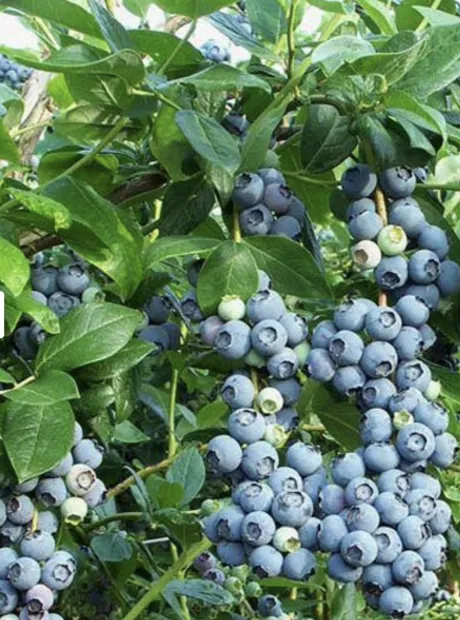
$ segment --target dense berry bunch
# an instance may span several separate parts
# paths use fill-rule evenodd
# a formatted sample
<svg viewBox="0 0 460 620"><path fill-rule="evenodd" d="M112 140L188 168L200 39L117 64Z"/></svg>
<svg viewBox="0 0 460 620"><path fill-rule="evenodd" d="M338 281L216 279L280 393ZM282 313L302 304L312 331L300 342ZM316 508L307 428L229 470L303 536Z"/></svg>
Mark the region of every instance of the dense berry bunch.
<svg viewBox="0 0 460 620"><path fill-rule="evenodd" d="M281 235L296 241L300 241L304 224L305 208L301 201L296 197L294 193L287 185L282 173L274 168L262 168L256 173L243 173L237 177L233 194L233 199L240 211L239 219L241 228L244 235Z"/></svg>
<svg viewBox="0 0 460 620"><path fill-rule="evenodd" d="M103 482L97 478L95 471L102 462L103 449L96 441L83 437L82 428L76 423L73 449L49 474L1 490L0 511L0 615L11 620L19 618L13 613L20 608L20 620L62 620L61 616L50 611L59 593L72 585L77 567L74 557L66 551L57 549L56 537L60 528L60 519L77 526L86 516L89 510L96 507L104 501L106 492Z"/></svg>
<svg viewBox="0 0 460 620"><path fill-rule="evenodd" d="M156 345L158 349L158 353L168 350L177 350L180 346L181 332L178 324L170 320L172 312L172 306L170 301L166 295L153 295L145 305L144 309L145 319L144 323L139 332L139 338Z"/></svg>
<svg viewBox="0 0 460 620"><path fill-rule="evenodd" d="M32 73L32 70L22 66L9 59L4 55L0 53L0 83L3 83L11 88L15 90L21 91L25 83Z"/></svg>
<svg viewBox="0 0 460 620"><path fill-rule="evenodd" d="M85 302L93 300L98 292L98 288L91 286L91 282L86 265L82 260L69 256L73 261L60 268L45 260L43 256L39 255L32 270L31 282L32 286L32 296L36 302L43 304L52 310L58 318L64 317L74 308ZM15 331L13 338L15 349L20 356L26 359L33 359L36 355L38 348L46 338L46 333L37 322L26 322Z"/></svg>

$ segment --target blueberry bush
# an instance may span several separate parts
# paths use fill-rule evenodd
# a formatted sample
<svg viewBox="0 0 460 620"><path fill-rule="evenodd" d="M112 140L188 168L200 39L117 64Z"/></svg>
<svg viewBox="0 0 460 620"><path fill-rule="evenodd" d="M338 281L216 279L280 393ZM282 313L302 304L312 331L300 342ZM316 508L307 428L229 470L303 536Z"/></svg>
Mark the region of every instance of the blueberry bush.
<svg viewBox="0 0 460 620"><path fill-rule="evenodd" d="M41 42L37 52L0 47L0 287L4 299L5 337L0 340L0 620L94 620L241 619L336 620L397 618L454 619L460 616L460 465L455 461L460 437L458 353L460 331L460 13L452 0L433 3L330 0L155 0L1 0L0 11L17 15ZM148 21L151 5L165 12L164 26L155 31ZM120 9L128 11L139 27L130 30L119 21ZM214 26L213 39L197 44L203 25ZM320 18L316 30L306 29L313 12Z"/></svg>

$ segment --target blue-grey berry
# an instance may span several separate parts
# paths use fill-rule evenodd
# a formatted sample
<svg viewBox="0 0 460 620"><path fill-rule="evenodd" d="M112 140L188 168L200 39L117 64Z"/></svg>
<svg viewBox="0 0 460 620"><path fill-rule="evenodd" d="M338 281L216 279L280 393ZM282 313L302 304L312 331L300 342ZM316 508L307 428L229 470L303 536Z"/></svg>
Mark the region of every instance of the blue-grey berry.
<svg viewBox="0 0 460 620"><path fill-rule="evenodd" d="M233 438L226 435L220 435L213 438L208 444L207 459L212 469L222 473L229 473L235 471L241 463L243 454L239 443Z"/></svg>
<svg viewBox="0 0 460 620"><path fill-rule="evenodd" d="M355 567L364 567L368 566L374 562L377 556L378 552L377 544L371 534L363 531L354 531L346 534L341 541L340 549L340 553L345 562Z"/></svg>
<svg viewBox="0 0 460 620"><path fill-rule="evenodd" d="M400 555L403 550L403 545L397 532L393 527L381 526L374 532L373 536L378 548L378 554L376 560L379 563L383 564L392 563Z"/></svg>
<svg viewBox="0 0 460 620"><path fill-rule="evenodd" d="M326 320L319 323L315 328L312 333L312 338L311 343L313 349L328 349L329 344L330 340L338 331L333 321Z"/></svg>
<svg viewBox="0 0 460 620"><path fill-rule="evenodd" d="M400 166L398 167L390 168L383 171L379 176L379 183L384 193L388 196L394 199L406 198L412 194L416 185L416 178L412 169L406 166Z"/></svg>
<svg viewBox="0 0 460 620"><path fill-rule="evenodd" d="M277 450L266 441L258 441L248 446L244 451L241 463L243 471L251 480L260 480L269 476L279 466L279 458Z"/></svg>
<svg viewBox="0 0 460 620"><path fill-rule="evenodd" d="M251 345L251 331L249 326L241 320L233 320L224 324L218 331L214 341L214 347L219 354L226 359L232 360L241 359L250 351Z"/></svg>

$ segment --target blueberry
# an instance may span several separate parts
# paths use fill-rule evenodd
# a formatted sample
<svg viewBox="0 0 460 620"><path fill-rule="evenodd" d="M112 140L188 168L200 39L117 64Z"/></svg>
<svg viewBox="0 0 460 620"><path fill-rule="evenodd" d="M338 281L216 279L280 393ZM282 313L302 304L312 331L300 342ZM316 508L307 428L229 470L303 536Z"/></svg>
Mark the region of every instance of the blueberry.
<svg viewBox="0 0 460 620"><path fill-rule="evenodd" d="M32 360L36 356L37 352L37 345L32 341L30 332L30 328L26 326L18 327L14 332L13 337L14 346L18 354L22 357L28 360Z"/></svg>
<svg viewBox="0 0 460 620"><path fill-rule="evenodd" d="M284 403L283 398L279 391L272 387L266 387L261 390L258 394L256 400L256 407L263 413L269 415L273 415L282 410Z"/></svg>
<svg viewBox="0 0 460 620"><path fill-rule="evenodd" d="M208 463L210 463L212 469L222 473L229 473L235 471L241 463L243 454L240 446L236 440L226 435L220 435L211 439L208 445L207 456Z"/></svg>
<svg viewBox="0 0 460 620"><path fill-rule="evenodd" d="M246 448L243 453L242 462L242 468L245 474L252 480L259 480L267 477L278 467L279 459L276 449L266 441L257 441Z"/></svg>
<svg viewBox="0 0 460 620"><path fill-rule="evenodd" d="M65 316L72 310L76 307L80 305L80 301L78 297L61 292L56 292L49 297L48 302L48 307L55 313L58 318L61 318Z"/></svg>
<svg viewBox="0 0 460 620"><path fill-rule="evenodd" d="M313 505L308 495L302 491L296 490L295 491L289 490L281 493L275 496L271 509L273 517L279 524L294 527L300 527L305 524L312 515L313 509Z"/></svg>
<svg viewBox="0 0 460 620"><path fill-rule="evenodd" d="M435 403L422 403L418 404L413 413L415 422L426 425L435 435L440 435L446 431L449 423L449 417L446 409Z"/></svg>
<svg viewBox="0 0 460 620"><path fill-rule="evenodd" d="M252 481L243 483L243 487L239 496L239 500L238 502L241 507L246 513L258 511L267 511L270 509L274 496L274 492L270 486L264 483Z"/></svg>
<svg viewBox="0 0 460 620"><path fill-rule="evenodd" d="M284 177L280 171L273 167L266 167L259 169L258 174L262 179L266 186L273 184L284 184L285 182Z"/></svg>
<svg viewBox="0 0 460 620"><path fill-rule="evenodd" d="M375 507L369 504L364 503L346 509L345 511L344 520L349 531L354 531L361 530L372 534L378 527L380 522L380 517L378 512Z"/></svg>
<svg viewBox="0 0 460 620"><path fill-rule="evenodd" d="M377 564L377 563L366 567L363 572L362 580L364 591L379 596L394 584L391 567L387 564Z"/></svg>
<svg viewBox="0 0 460 620"><path fill-rule="evenodd" d="M436 508L435 513L431 520L429 521L429 525L433 534L443 534L447 532L449 528L451 523L452 511L450 507L447 503L442 500L438 500L436 503Z"/></svg>
<svg viewBox="0 0 460 620"><path fill-rule="evenodd" d="M225 576L224 572L219 569L215 568L214 569L210 569L203 574L203 579L211 581L219 585L223 585L225 581ZM229 545L238 545L238 543L226 543Z"/></svg>
<svg viewBox="0 0 460 620"><path fill-rule="evenodd" d="M456 294L460 289L460 266L452 260L445 260L441 262L439 270L439 276L436 283L440 291L441 296L446 297Z"/></svg>
<svg viewBox="0 0 460 620"><path fill-rule="evenodd" d="M404 325L415 327L420 327L427 322L429 315L429 309L423 300L412 295L407 295L400 298L396 304L395 309L400 315Z"/></svg>
<svg viewBox="0 0 460 620"><path fill-rule="evenodd" d="M361 578L363 569L360 567L354 567L344 561L343 557L338 553L337 553L330 556L327 563L327 570L330 577L336 581L343 583L352 583L356 582Z"/></svg>
<svg viewBox="0 0 460 620"><path fill-rule="evenodd" d="M28 557L20 557L12 563L8 568L8 578L12 586L18 590L28 590L37 584L40 580L41 569L37 561Z"/></svg>
<svg viewBox="0 0 460 620"><path fill-rule="evenodd" d="M377 178L367 165L361 164L356 164L355 166L346 170L342 176L341 181L342 190L348 198L354 199L358 199L370 196L375 190L377 183Z"/></svg>
<svg viewBox="0 0 460 620"><path fill-rule="evenodd" d="M382 594L379 601L379 610L384 614L391 617L400 618L404 617L406 615L411 613L414 601L411 593L407 588L396 586L392 586L384 592Z"/></svg>
<svg viewBox="0 0 460 620"><path fill-rule="evenodd" d="M399 365L396 374L396 383L398 390L401 390L412 387L416 388L423 393L427 389L432 378L430 369L422 362L417 360L405 362Z"/></svg>
<svg viewBox="0 0 460 620"><path fill-rule="evenodd" d="M390 469L380 474L377 483L380 493L389 492L393 493L403 499L411 487L409 476L404 472L398 469Z"/></svg>
<svg viewBox="0 0 460 620"><path fill-rule="evenodd" d="M330 339L329 344L329 354L335 363L341 366L345 366L358 364L364 351L364 345L360 337L352 331L345 330L341 330Z"/></svg>
<svg viewBox="0 0 460 620"><path fill-rule="evenodd" d="M439 584L438 579L435 573L431 571L425 571L422 576L419 582L415 585L410 587L410 591L416 601L419 600L423 600L431 598L435 594L438 589Z"/></svg>
<svg viewBox="0 0 460 620"><path fill-rule="evenodd" d="M274 218L270 210L263 204L258 204L246 209L240 213L239 218L241 229L244 235L250 236L257 235L268 235L272 228L274 222Z"/></svg>
<svg viewBox="0 0 460 620"><path fill-rule="evenodd" d="M357 477L349 482L345 490L345 499L347 504L351 506L358 505L362 503L366 503L373 504L378 494L378 490L376 485L371 479L363 477Z"/></svg>
<svg viewBox="0 0 460 620"><path fill-rule="evenodd" d="M34 614L41 614L49 610L54 605L54 594L48 587L41 584L38 584L26 592L24 599L29 613L29 618L34 617Z"/></svg>
<svg viewBox="0 0 460 620"><path fill-rule="evenodd" d="M206 59L212 62L219 63L217 64L230 60L230 54L229 50L224 48L220 43L214 40L212 40L205 43L201 48L201 50Z"/></svg>
<svg viewBox="0 0 460 620"><path fill-rule="evenodd" d="M380 516L380 518L383 524L394 526L398 524L408 517L409 513L409 508L401 497L389 491L384 491L379 494L374 503L374 505Z"/></svg>
<svg viewBox="0 0 460 620"><path fill-rule="evenodd" d="M360 430L360 435L363 442L366 445L377 442L386 442L390 440L393 431L391 418L385 410L377 408L366 410L361 419Z"/></svg>
<svg viewBox="0 0 460 620"><path fill-rule="evenodd" d="M362 271L374 269L378 266L382 259L382 253L378 245L373 241L367 240L360 241L351 248L351 254L354 264Z"/></svg>
<svg viewBox="0 0 460 620"><path fill-rule="evenodd" d="M382 172L379 176L379 183L384 193L394 199L406 198L412 194L416 185L416 177L411 168L404 166L399 166L401 167L390 168Z"/></svg>
<svg viewBox="0 0 460 620"><path fill-rule="evenodd" d="M425 401L420 391L416 388L412 387L407 387L396 394L390 399L389 406L390 412L394 414L400 411L406 411L412 413L419 404Z"/></svg>
<svg viewBox="0 0 460 620"><path fill-rule="evenodd" d="M5 547L0 548L0 580L3 580L7 578L9 565L13 563L18 558L18 554L15 550L10 547L5 546Z"/></svg>
<svg viewBox="0 0 460 620"><path fill-rule="evenodd" d="M405 498L405 502L409 505L411 515L415 515L425 522L429 521L435 514L437 504L434 497L429 490L423 489L413 489L408 492Z"/></svg>
<svg viewBox="0 0 460 620"><path fill-rule="evenodd" d="M69 554L65 552L58 552L51 557L44 565L42 571L42 583L50 588L50 589L60 591L69 587L73 581L76 571L76 564L74 558Z"/></svg>
<svg viewBox="0 0 460 620"><path fill-rule="evenodd" d="M242 408L234 411L231 415L228 422L228 427L230 435L240 443L253 443L262 439L265 433L266 427L265 421L262 415L253 409L247 408Z"/></svg>
<svg viewBox="0 0 460 620"><path fill-rule="evenodd" d="M67 488L71 494L78 496L82 496L91 491L95 484L97 477L93 469L87 465L81 464L74 464L70 471L66 476L65 480Z"/></svg>
<svg viewBox="0 0 460 620"><path fill-rule="evenodd" d="M73 447L83 439L83 430L81 426L78 422L75 422L74 430Z"/></svg>
<svg viewBox="0 0 460 620"><path fill-rule="evenodd" d="M200 323L200 336L203 342L209 346L214 346L215 339L220 329L224 324L220 317L216 316L210 316Z"/></svg>
<svg viewBox="0 0 460 620"><path fill-rule="evenodd" d="M233 374L226 379L221 390L221 394L224 401L234 410L242 408L252 407L255 396L255 389L251 380L247 377L241 374Z"/></svg>
<svg viewBox="0 0 460 620"><path fill-rule="evenodd" d="M398 357L395 349L390 343L382 341L374 341L365 347L360 361L361 367L367 376L374 379L385 378L392 374L395 370L398 362Z"/></svg>
<svg viewBox="0 0 460 620"><path fill-rule="evenodd" d="M308 360L308 373L314 380L322 383L332 380L336 371L335 363L327 350L320 348L311 349Z"/></svg>
<svg viewBox="0 0 460 620"><path fill-rule="evenodd" d="M270 234L273 235L286 237L294 241L300 241L302 229L300 224L297 219L289 215L283 215L275 220L270 230Z"/></svg>
<svg viewBox="0 0 460 620"><path fill-rule="evenodd" d="M377 237L377 242L384 255L391 256L396 256L402 254L406 249L408 242L407 235L402 227L391 224L382 228Z"/></svg>
<svg viewBox="0 0 460 620"><path fill-rule="evenodd" d="M288 210L290 202L293 196L293 193L289 187L283 184L277 183L273 183L266 186L263 199L264 204L271 210L278 215L286 214Z"/></svg>
<svg viewBox="0 0 460 620"><path fill-rule="evenodd" d="M367 314L365 320L365 327L368 334L373 340L386 341L390 341L396 338L400 332L402 325L402 321L397 311L391 308L385 307L378 307Z"/></svg>
<svg viewBox="0 0 460 620"><path fill-rule="evenodd" d="M13 611L16 607L19 599L18 594L15 588L7 581L2 579L0 582L0 613L4 614L8 614ZM13 616L13 618L17 618L17 616Z"/></svg>
<svg viewBox="0 0 460 620"><path fill-rule="evenodd" d="M297 471L291 467L281 467L272 472L268 480L268 484L276 495L285 491L294 490L303 490L303 484L302 479Z"/></svg>
<svg viewBox="0 0 460 620"><path fill-rule="evenodd" d="M285 406L290 407L296 403L299 399L301 394L302 389L300 383L294 378L284 380L274 379L270 379L270 386L277 390L281 394Z"/></svg>
<svg viewBox="0 0 460 620"><path fill-rule="evenodd" d="M398 335L392 343L397 353L399 359L403 361L413 360L422 353L423 347L423 340L421 332L417 328L409 326L404 326Z"/></svg>
<svg viewBox="0 0 460 620"><path fill-rule="evenodd" d="M284 302L280 295L274 291L270 290L264 290L257 293L248 300L246 309L249 320L253 323L257 323L263 320L270 319L278 321L285 312L285 307Z"/></svg>
<svg viewBox="0 0 460 620"><path fill-rule="evenodd" d="M383 225L380 216L375 213L365 212L349 220L348 229L351 235L356 241L371 240L376 238L381 230Z"/></svg>
<svg viewBox="0 0 460 620"><path fill-rule="evenodd" d="M38 512L37 524L37 528L42 531L45 531L51 534L57 533L59 526L59 520L53 512L49 511Z"/></svg>
<svg viewBox="0 0 460 620"><path fill-rule="evenodd" d="M57 282L58 272L57 268L50 265L38 268L32 270L31 279L32 288L37 291L48 297L56 293L59 289Z"/></svg>
<svg viewBox="0 0 460 620"><path fill-rule="evenodd" d="M57 275L57 284L60 290L68 294L77 296L82 294L84 290L88 288L90 280L84 268L78 263L72 263L60 269Z"/></svg>
<svg viewBox="0 0 460 620"><path fill-rule="evenodd" d="M401 456L407 461L412 462L428 458L432 455L435 448L435 439L431 430L425 425L417 423L413 423L406 426L398 432L396 440L396 447Z"/></svg>
<svg viewBox="0 0 460 620"><path fill-rule="evenodd" d="M289 347L294 347L305 341L308 335L308 328L306 320L302 317L294 313L290 312L285 314L280 318L279 322L285 329L287 333L287 343Z"/></svg>
<svg viewBox="0 0 460 620"><path fill-rule="evenodd" d="M313 349L321 348L319 349L328 349L329 344L330 340L338 331L333 321L322 321L317 325L313 331L311 342Z"/></svg>
<svg viewBox="0 0 460 620"><path fill-rule="evenodd" d="M322 551L333 553L339 552L341 541L348 531L347 526L344 520L341 516L334 514L325 517L321 523L318 538L319 545Z"/></svg>
<svg viewBox="0 0 460 620"><path fill-rule="evenodd" d="M319 492L318 501L319 507L324 514L338 514L345 508L345 491L339 485L331 484L327 484L323 486Z"/></svg>
<svg viewBox="0 0 460 620"><path fill-rule="evenodd" d="M396 393L396 389L393 383L389 379L383 378L384 379L368 380L365 384L360 395L360 400L365 409L372 408L387 408L390 400Z"/></svg>
<svg viewBox="0 0 460 620"><path fill-rule="evenodd" d="M226 540L224 541L220 541L217 546L217 553L220 560L224 565L231 566L240 566L244 564L246 555L243 544L239 542L231 542ZM214 567L205 572L207 573L211 570L216 570ZM206 578L204 574L202 578ZM208 575L209 578L212 575Z"/></svg>
<svg viewBox="0 0 460 620"><path fill-rule="evenodd" d="M429 538L431 534L429 526L421 519L415 515L410 515L398 524L397 530L405 549L416 550L420 548Z"/></svg>
<svg viewBox="0 0 460 620"><path fill-rule="evenodd" d="M425 217L417 202L411 197L401 199L397 200L392 203L389 218L390 224L396 225L402 227L408 236L415 239L420 233L426 224Z"/></svg>
<svg viewBox="0 0 460 620"><path fill-rule="evenodd" d="M368 566L374 562L377 556L378 552L377 544L370 533L362 531L354 531L346 534L341 541L340 549L340 553L345 562L355 567L364 567Z"/></svg>
<svg viewBox="0 0 460 620"><path fill-rule="evenodd" d="M168 334L162 326L151 325L147 327L142 329L141 329L138 335L139 339L156 345L158 354L162 352L169 348L170 343Z"/></svg>
<svg viewBox="0 0 460 620"><path fill-rule="evenodd" d="M410 550L405 550L394 560L392 567L395 580L402 584L411 586L417 584L420 580L424 571L424 562L420 555L414 551Z"/></svg>
<svg viewBox="0 0 460 620"><path fill-rule="evenodd" d="M315 571L316 563L315 556L308 549L300 549L290 553L285 557L282 570L283 574L286 578L301 581L307 580Z"/></svg>
<svg viewBox="0 0 460 620"><path fill-rule="evenodd" d="M438 288L435 284L421 285L413 284L404 289L404 295L414 296L418 297L421 301L425 303L429 310L434 310L438 307L440 299L440 293Z"/></svg>
<svg viewBox="0 0 460 620"><path fill-rule="evenodd" d="M289 205L286 215L290 216L296 219L303 228L304 223L306 211L305 206L296 196L292 196Z"/></svg>
<svg viewBox="0 0 460 620"><path fill-rule="evenodd" d="M282 613L282 605L280 600L276 597L272 595L265 595L260 597L257 604L257 609L260 615L265 618L270 616L273 617L279 617Z"/></svg>
<svg viewBox="0 0 460 620"><path fill-rule="evenodd" d="M341 303L334 312L334 322L335 326L338 330L359 331L363 328L367 312L367 309L364 303L360 300L352 300Z"/></svg>
<svg viewBox="0 0 460 620"><path fill-rule="evenodd" d="M105 502L107 497L107 490L105 484L99 479L97 479L94 485L89 492L83 495L82 498L85 501L89 508L95 508L99 506Z"/></svg>
<svg viewBox="0 0 460 620"><path fill-rule="evenodd" d="M388 470L397 468L400 462L400 458L396 449L392 444L385 442L379 442L368 445L365 449L363 457L367 468L374 472L379 474Z"/></svg>
<svg viewBox="0 0 460 620"><path fill-rule="evenodd" d="M265 512L259 511L249 513L245 516L242 523L241 534L242 540L250 545L259 547L261 546L268 545L272 540L276 530L276 525L272 517Z"/></svg>
<svg viewBox="0 0 460 620"><path fill-rule="evenodd" d="M345 396L351 396L355 394L359 394L366 382L366 376L358 365L352 365L350 366L343 366L337 369L333 378L333 386L338 393Z"/></svg>
<svg viewBox="0 0 460 620"><path fill-rule="evenodd" d="M425 570L432 571L437 571L444 565L447 560L447 542L443 535L438 534L430 537L418 550L418 552L424 561L425 565Z"/></svg>
<svg viewBox="0 0 460 620"><path fill-rule="evenodd" d="M233 200L243 209L253 206L261 202L265 188L262 178L253 173L243 173L238 176L236 180L233 192Z"/></svg>
<svg viewBox="0 0 460 620"><path fill-rule="evenodd" d="M278 353L270 357L267 362L267 370L271 376L277 379L287 379L293 377L299 368L299 360L294 350L286 347Z"/></svg>
<svg viewBox="0 0 460 620"><path fill-rule="evenodd" d="M160 325L168 320L170 311L170 304L163 296L155 295L150 298L145 307L145 311L146 311L151 322L154 324Z"/></svg>
<svg viewBox="0 0 460 620"><path fill-rule="evenodd" d="M391 291L401 287L408 281L408 262L401 256L393 256L391 257L384 257L375 270L375 278L377 284L381 289Z"/></svg>
<svg viewBox="0 0 460 620"><path fill-rule="evenodd" d="M446 233L441 228L427 224L423 228L417 238L417 242L420 247L432 251L442 260L446 257L449 251L449 242Z"/></svg>
<svg viewBox="0 0 460 620"><path fill-rule="evenodd" d="M267 545L267 546L258 547L252 552L249 558L249 563L255 574L260 578L273 577L277 576L281 573L283 564L283 555L278 551L272 547Z"/></svg>
<svg viewBox="0 0 460 620"><path fill-rule="evenodd" d="M46 339L47 335L46 331L42 328L40 324L35 322L31 324L29 331L29 338L33 345L39 347Z"/></svg>
<svg viewBox="0 0 460 620"><path fill-rule="evenodd" d="M182 298L180 302L181 308L183 313L190 321L194 322L198 322L203 320L203 315L200 309L197 299L195 291L188 291Z"/></svg>
<svg viewBox="0 0 460 620"><path fill-rule="evenodd" d="M301 441L298 441L290 446L287 451L286 458L287 465L297 471L302 476L307 476L312 474L319 469L322 463L322 456L320 450L314 446L306 444Z"/></svg>
<svg viewBox="0 0 460 620"><path fill-rule="evenodd" d="M251 347L251 331L248 325L242 321L238 320L233 320L224 324L218 331L214 341L214 347L219 354L226 359L234 360L243 358L249 351Z"/></svg>
<svg viewBox="0 0 460 620"><path fill-rule="evenodd" d="M243 137L247 132L249 128L250 124L244 115L238 114L234 112L231 112L223 119L222 124L230 133L239 137Z"/></svg>
<svg viewBox="0 0 460 620"><path fill-rule="evenodd" d="M74 447L73 452L74 462L83 464L95 469L99 467L103 460L104 450L102 446L96 441L92 439L84 439Z"/></svg>
<svg viewBox="0 0 460 620"><path fill-rule="evenodd" d="M326 471L325 471L324 467L320 467L316 472L310 475L305 477L303 481L303 489L311 498L315 503L318 501L320 491L327 483Z"/></svg>
<svg viewBox="0 0 460 620"><path fill-rule="evenodd" d="M25 525L32 521L35 509L33 502L27 495L19 495L17 496L11 496L6 503L6 514L9 521L16 525Z"/></svg>
<svg viewBox="0 0 460 620"><path fill-rule="evenodd" d="M378 563L385 564L392 563L401 554L403 547L400 537L396 530L390 527L383 526L378 528L374 533L373 536L378 548L378 554L376 560Z"/></svg>
<svg viewBox="0 0 460 620"><path fill-rule="evenodd" d="M409 275L412 281L417 284L429 284L434 282L440 274L440 268L441 262L435 253L429 250L419 250L410 256L409 265Z"/></svg>
<svg viewBox="0 0 460 620"><path fill-rule="evenodd" d="M298 530L300 541L302 547L310 550L315 551L319 549L319 543L318 539L322 521L316 517L312 517Z"/></svg>
<svg viewBox="0 0 460 620"><path fill-rule="evenodd" d="M354 218L364 213L368 212L372 213L376 213L376 206L374 200L367 198L361 198L350 203L348 207L346 213L346 218L348 223Z"/></svg>
<svg viewBox="0 0 460 620"><path fill-rule="evenodd" d="M88 505L85 500L81 497L70 497L60 506L60 511L63 518L66 523L74 525L79 525L86 517L88 513Z"/></svg>
<svg viewBox="0 0 460 620"><path fill-rule="evenodd" d="M55 542L53 536L49 532L37 530L26 533L20 544L20 552L22 556L27 556L39 562L46 560L55 552Z"/></svg>
<svg viewBox="0 0 460 620"><path fill-rule="evenodd" d="M332 477L335 483L343 487L347 486L350 481L354 479L365 475L365 466L363 460L358 454L352 453L346 453L348 454L340 455L335 458L332 464Z"/></svg>
<svg viewBox="0 0 460 620"><path fill-rule="evenodd" d="M447 468L451 466L455 460L458 449L458 444L456 438L449 433L443 433L435 437L435 449L431 456L431 463L437 467L442 468Z"/></svg>
<svg viewBox="0 0 460 620"><path fill-rule="evenodd" d="M187 268L187 277L189 282L191 286L196 287L197 285L199 274L204 264L205 260L203 259L197 259L199 260L194 260L190 262Z"/></svg>
<svg viewBox="0 0 460 620"><path fill-rule="evenodd" d="M251 342L254 349L260 354L267 357L280 353L286 345L288 341L288 333L284 326L278 321L271 319L267 319L261 321L254 326L251 333Z"/></svg>

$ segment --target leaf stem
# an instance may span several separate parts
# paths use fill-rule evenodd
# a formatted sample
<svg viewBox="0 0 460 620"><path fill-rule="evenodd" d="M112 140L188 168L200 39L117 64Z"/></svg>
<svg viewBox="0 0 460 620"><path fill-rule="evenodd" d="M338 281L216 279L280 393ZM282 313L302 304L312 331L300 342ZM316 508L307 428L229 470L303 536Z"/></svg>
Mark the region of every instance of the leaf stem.
<svg viewBox="0 0 460 620"><path fill-rule="evenodd" d="M296 52L295 45L295 25L296 9L298 4L298 0L291 0L291 2L288 19L287 41L288 47L288 76L292 77L294 69L295 56Z"/></svg>
<svg viewBox="0 0 460 620"><path fill-rule="evenodd" d="M340 182L334 181L325 181L306 176L301 173L290 171L282 172L286 178L291 178L306 182L313 185L317 185L323 187L328 187L333 188L338 186Z"/></svg>
<svg viewBox="0 0 460 620"><path fill-rule="evenodd" d="M180 41L169 57L165 61L159 68L157 71L157 75L163 75L172 62L183 47L193 34L196 28L197 24L195 20L191 22L190 26L185 35Z"/></svg>
<svg viewBox="0 0 460 620"><path fill-rule="evenodd" d="M113 522L120 521L135 521L140 520L143 516L143 512L128 512L124 513L119 513L105 517L95 522L82 527L83 531L86 533L93 531Z"/></svg>
<svg viewBox="0 0 460 620"><path fill-rule="evenodd" d="M237 207L234 203L233 210L233 239L236 243L240 243L242 239L242 237L239 218L239 212Z"/></svg>
<svg viewBox="0 0 460 620"><path fill-rule="evenodd" d="M159 99L161 102L169 106L178 111L183 110L180 106L161 93L157 90L152 92L144 91L133 89L131 92L138 95L151 97Z"/></svg>
<svg viewBox="0 0 460 620"><path fill-rule="evenodd" d="M12 388L1 391L0 390L0 395L3 395L17 390L20 389L29 384L37 379L36 375L31 375L19 383L15 384Z"/></svg>
<svg viewBox="0 0 460 620"><path fill-rule="evenodd" d="M196 556L209 549L212 543L207 540L202 540L183 551L176 562L165 572L159 580L154 583L152 587L138 602L128 613L122 620L134 620L140 616L148 607L153 602L163 593L166 587L180 572L188 567L192 563Z"/></svg>
<svg viewBox="0 0 460 620"><path fill-rule="evenodd" d="M43 129L49 126L50 125L50 121L45 121L43 122L29 125L25 127L14 130L10 132L10 135L13 139L25 134L31 131L34 131L38 129Z"/></svg>
<svg viewBox="0 0 460 620"><path fill-rule="evenodd" d="M177 443L175 435L175 415L177 392L179 377L179 372L177 369L173 369L168 414L168 457L172 459L175 455L177 450Z"/></svg>
<svg viewBox="0 0 460 620"><path fill-rule="evenodd" d="M415 28L415 32L419 32L425 29L429 24L428 20L425 16L423 18L419 25ZM441 4L442 0L434 0L432 4L431 5L430 9L434 10L438 9Z"/></svg>

